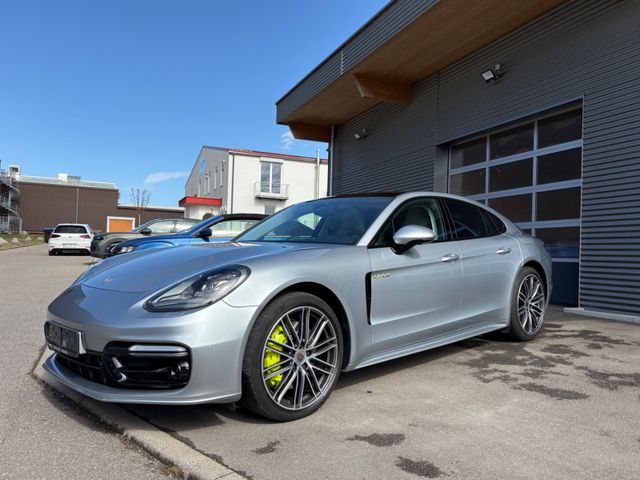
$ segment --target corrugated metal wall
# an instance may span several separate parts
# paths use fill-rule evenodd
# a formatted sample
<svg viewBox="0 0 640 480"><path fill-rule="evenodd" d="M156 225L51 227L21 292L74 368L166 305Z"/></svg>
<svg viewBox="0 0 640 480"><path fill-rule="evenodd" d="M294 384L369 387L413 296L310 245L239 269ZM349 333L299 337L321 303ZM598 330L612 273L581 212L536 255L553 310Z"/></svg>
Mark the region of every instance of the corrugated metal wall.
<svg viewBox="0 0 640 480"><path fill-rule="evenodd" d="M414 90L414 102L406 107L389 103L381 104L337 129L334 150L336 161L334 165L333 193L352 193L366 191L387 191L421 189L432 189L434 168L434 146L436 142L437 80L433 78L418 84ZM357 141L353 134L367 128L368 137Z"/></svg>
<svg viewBox="0 0 640 480"><path fill-rule="evenodd" d="M439 0L406 0L392 2L382 11L361 29L363 33L348 40L309 75L303 80L278 102L277 115L277 122L281 121L319 92L328 86L339 77L355 66L370 53L388 40L422 14L436 4Z"/></svg>
<svg viewBox="0 0 640 480"><path fill-rule="evenodd" d="M580 307L638 314L640 309L640 1L620 1L577 0L568 3L417 85L415 102L406 107L388 104L379 105L336 129L334 180L334 193L397 189L433 188L433 159L438 145L578 99L584 100L584 129ZM497 63L503 64L504 77L498 82L485 85L479 73ZM369 129L369 138L356 142L352 136L361 127Z"/></svg>

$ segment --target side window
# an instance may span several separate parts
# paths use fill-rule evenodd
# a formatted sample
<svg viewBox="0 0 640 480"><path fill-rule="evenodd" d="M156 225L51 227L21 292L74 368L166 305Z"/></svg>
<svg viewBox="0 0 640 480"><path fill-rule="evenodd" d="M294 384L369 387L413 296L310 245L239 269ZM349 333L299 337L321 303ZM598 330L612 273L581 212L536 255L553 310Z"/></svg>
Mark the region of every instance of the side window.
<svg viewBox="0 0 640 480"><path fill-rule="evenodd" d="M447 198L445 200L453 221L454 230L453 234L456 235L458 240L464 240L485 237L497 234L497 228L492 222L487 226L487 221L490 220L482 208L467 202Z"/></svg>
<svg viewBox="0 0 640 480"><path fill-rule="evenodd" d="M194 222L188 222L180 220L176 221L176 231L179 232L190 228L194 226Z"/></svg>
<svg viewBox="0 0 640 480"><path fill-rule="evenodd" d="M373 247L387 247L392 245L393 235L401 228L408 225L414 225L423 226L431 229L436 235L436 241L444 241L448 239L446 226L443 215L436 198L419 198L408 202L398 208L391 216L373 243Z"/></svg>
<svg viewBox="0 0 640 480"><path fill-rule="evenodd" d="M481 210L485 218L485 222L487 226L490 231L489 234L492 235L498 235L506 232L507 229L505 224L494 214L486 210Z"/></svg>
<svg viewBox="0 0 640 480"><path fill-rule="evenodd" d="M149 226L150 230L154 233L158 234L167 233L171 233L175 232L175 227L174 229L175 221L173 220L168 220L166 221L160 221Z"/></svg>

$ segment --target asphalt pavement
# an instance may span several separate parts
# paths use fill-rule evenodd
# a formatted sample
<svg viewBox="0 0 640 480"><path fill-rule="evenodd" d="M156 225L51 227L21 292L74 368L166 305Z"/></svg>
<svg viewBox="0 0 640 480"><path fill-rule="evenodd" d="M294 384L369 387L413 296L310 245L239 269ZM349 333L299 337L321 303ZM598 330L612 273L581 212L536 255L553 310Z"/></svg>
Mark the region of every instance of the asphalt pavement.
<svg viewBox="0 0 640 480"><path fill-rule="evenodd" d="M87 267L91 257L67 255L48 257L46 245L0 251L0 363L2 370L0 377L0 478L15 479L168 479L164 465L133 444L129 443L60 395L31 376L31 372L44 344L43 325L47 305Z"/></svg>
<svg viewBox="0 0 640 480"><path fill-rule="evenodd" d="M498 335L485 336L342 375L330 399L318 412L302 420L285 424L269 422L246 411L222 405L176 406L123 406L128 410L199 452L252 479L416 479L420 478L483 479L637 479L640 465L640 325L598 320L563 313L556 307L548 311L543 332L531 343L513 343ZM43 246L0 252L0 321L4 375L0 376L0 478L138 478L163 478L163 465L120 438L73 404L32 378L30 372L43 344L42 327L46 305L86 267L90 257L48 257Z"/></svg>

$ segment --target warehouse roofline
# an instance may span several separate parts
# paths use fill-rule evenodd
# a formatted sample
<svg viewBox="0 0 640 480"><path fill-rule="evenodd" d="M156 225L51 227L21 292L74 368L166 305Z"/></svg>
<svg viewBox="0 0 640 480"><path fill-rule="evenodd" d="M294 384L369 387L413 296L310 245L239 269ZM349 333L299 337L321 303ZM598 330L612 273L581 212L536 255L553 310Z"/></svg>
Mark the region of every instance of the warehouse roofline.
<svg viewBox="0 0 640 480"><path fill-rule="evenodd" d="M278 101L276 119L279 124L288 125L296 138L329 142L332 125L339 125L382 102L411 103L413 84L436 73L446 67L535 19L567 0L541 0L534 2L505 2L501 0L481 0L471 3L465 0L393 0Z"/></svg>

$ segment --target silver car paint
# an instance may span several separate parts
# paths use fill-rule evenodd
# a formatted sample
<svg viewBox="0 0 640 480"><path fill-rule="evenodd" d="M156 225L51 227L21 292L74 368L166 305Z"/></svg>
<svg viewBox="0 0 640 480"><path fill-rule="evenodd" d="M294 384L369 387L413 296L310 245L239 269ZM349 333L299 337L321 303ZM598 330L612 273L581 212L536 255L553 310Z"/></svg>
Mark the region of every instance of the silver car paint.
<svg viewBox="0 0 640 480"><path fill-rule="evenodd" d="M241 395L241 369L246 341L254 321L265 306L285 289L303 283L317 284L330 290L341 303L349 325L350 347L346 371L460 340L505 327L508 323L511 291L515 276L525 262L535 261L543 265L550 286L551 260L540 242L523 235L511 222L496 212L508 228L505 234L482 239L434 243L417 246L399 256L387 248L367 248L368 244L391 213L405 201L418 197L446 197L450 195L418 192L400 195L392 200L356 245L234 243L191 246L137 252L108 259L88 271L49 306L48 319L82 331L85 348L100 352L109 341L177 342L192 348L193 362L192 376L186 388L167 391L124 390L96 384L58 366L52 354L44 367L65 384L91 397L113 402L183 404L236 401ZM252 273L240 287L215 304L195 311L163 313L147 312L141 305L160 290L200 272L231 263L250 267ZM371 311L367 313L366 274L371 274ZM443 263L442 258L450 254L458 255L458 260ZM508 254L497 253L505 247L511 249Z"/></svg>

